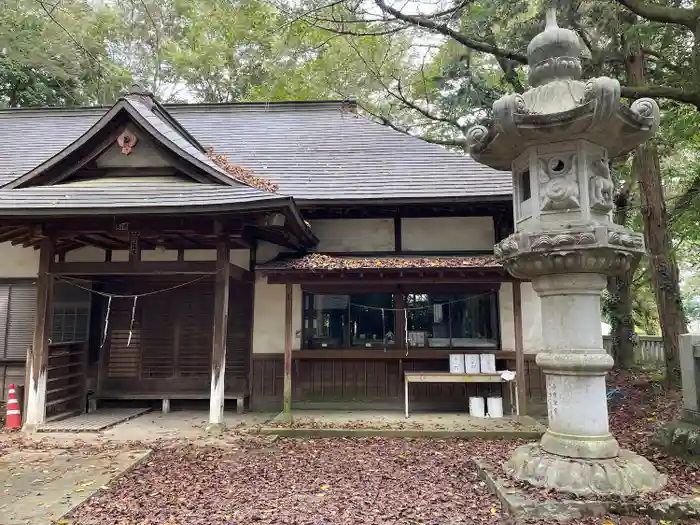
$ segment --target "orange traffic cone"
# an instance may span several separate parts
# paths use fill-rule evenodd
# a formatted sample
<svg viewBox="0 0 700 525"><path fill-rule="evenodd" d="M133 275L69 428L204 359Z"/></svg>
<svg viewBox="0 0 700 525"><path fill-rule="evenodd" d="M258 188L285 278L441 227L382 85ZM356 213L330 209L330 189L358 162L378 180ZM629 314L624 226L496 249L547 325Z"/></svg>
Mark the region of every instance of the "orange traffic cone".
<svg viewBox="0 0 700 525"><path fill-rule="evenodd" d="M21 417L19 404L16 396L14 384L10 384L8 393L7 404L6 429L13 429L21 427Z"/></svg>

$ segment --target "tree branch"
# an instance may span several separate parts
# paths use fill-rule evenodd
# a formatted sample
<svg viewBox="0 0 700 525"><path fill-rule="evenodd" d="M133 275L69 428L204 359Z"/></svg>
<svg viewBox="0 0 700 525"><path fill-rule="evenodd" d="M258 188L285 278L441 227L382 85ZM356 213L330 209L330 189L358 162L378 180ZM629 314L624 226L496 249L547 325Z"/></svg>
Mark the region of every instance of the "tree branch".
<svg viewBox="0 0 700 525"><path fill-rule="evenodd" d="M621 86L621 96L634 99L647 97L656 98L665 98L694 105L700 110L700 91L687 91L683 89L665 86Z"/></svg>
<svg viewBox="0 0 700 525"><path fill-rule="evenodd" d="M396 125L386 117L373 112L366 107L360 104L358 105L364 112L378 120L382 124L394 130L415 138L417 138L433 144L448 146L464 147L466 143L462 140L452 139L436 139L414 135Z"/></svg>
<svg viewBox="0 0 700 525"><path fill-rule="evenodd" d="M617 0L618 3L637 15L650 21L663 23L680 25L694 31L700 17L700 8L688 9L664 6L657 4L648 4L642 0Z"/></svg>
<svg viewBox="0 0 700 525"><path fill-rule="evenodd" d="M523 54L501 49L496 46L491 45L484 42L477 41L463 34L452 29L443 23L432 20L428 17L417 15L409 15L387 5L384 0L375 0L376 5L383 11L402 21L417 27L422 27L444 35L450 37L465 46L475 51L491 54L498 58L507 59L523 64L527 63L527 58Z"/></svg>

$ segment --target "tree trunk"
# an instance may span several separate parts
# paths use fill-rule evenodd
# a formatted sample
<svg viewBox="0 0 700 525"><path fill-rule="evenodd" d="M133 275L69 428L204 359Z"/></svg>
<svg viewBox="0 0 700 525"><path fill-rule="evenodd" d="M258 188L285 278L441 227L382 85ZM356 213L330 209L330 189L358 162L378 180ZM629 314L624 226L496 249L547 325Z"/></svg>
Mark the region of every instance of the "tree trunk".
<svg viewBox="0 0 700 525"><path fill-rule="evenodd" d="M637 265L636 263L624 276L608 277L607 289L610 297L609 307L611 323L612 348L611 354L615 361L616 368L624 370L630 370L634 364L635 326L632 313L633 307L633 297L632 284ZM626 225L628 220L631 191L631 183L627 183L615 194L615 204L614 219L617 224Z"/></svg>
<svg viewBox="0 0 700 525"><path fill-rule="evenodd" d="M636 149L632 168L639 181L645 239L654 290L659 316L664 347L666 368L666 382L667 386L676 388L680 386L679 337L686 329L682 307L677 264L673 255L670 234L668 230L668 215L664 198L658 151L653 143L649 142L640 146ZM643 53L639 50L630 52L626 59L626 66L628 81L631 85L645 85L645 70Z"/></svg>

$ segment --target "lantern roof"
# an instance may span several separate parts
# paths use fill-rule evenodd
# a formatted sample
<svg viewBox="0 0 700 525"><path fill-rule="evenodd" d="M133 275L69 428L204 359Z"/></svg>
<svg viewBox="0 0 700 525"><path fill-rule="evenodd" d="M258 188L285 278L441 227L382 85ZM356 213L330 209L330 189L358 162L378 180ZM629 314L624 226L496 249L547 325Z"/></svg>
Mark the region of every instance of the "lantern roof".
<svg viewBox="0 0 700 525"><path fill-rule="evenodd" d="M499 170L510 170L513 161L529 148L538 145L571 140L585 140L606 148L611 158L629 151L652 136L658 127L660 117L658 105L653 99L645 98L638 99L630 107L620 103L620 84L615 78L597 77L584 82L580 80L582 73L581 57L583 49L578 36L573 30L559 27L556 20L556 9L550 8L547 12L545 29L533 38L527 49L530 89L522 93L507 94L493 104L493 124L490 128L480 125L472 127L467 134L467 144L471 155L479 162Z"/></svg>

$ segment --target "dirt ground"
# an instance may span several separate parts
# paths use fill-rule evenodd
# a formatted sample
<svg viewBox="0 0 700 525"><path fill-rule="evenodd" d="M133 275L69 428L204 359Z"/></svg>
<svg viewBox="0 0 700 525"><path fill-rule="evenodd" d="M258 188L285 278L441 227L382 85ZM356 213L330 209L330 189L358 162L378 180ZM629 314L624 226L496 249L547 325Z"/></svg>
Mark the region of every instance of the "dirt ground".
<svg viewBox="0 0 700 525"><path fill-rule="evenodd" d="M470 457L506 457L518 441L409 439L390 437L291 439L263 436L253 432L255 426L241 425L214 439L179 436L169 428L150 435L148 440L128 439L129 431L121 430L122 439L61 440L55 436L32 439L16 434L0 436L0 455L20 450L28 452L59 448L67 453L97 457L101 454L152 448L154 454L132 471L110 483L72 513L60 524L101 525L295 524L322 525L370 524L413 525L503 524L512 523L495 498L480 480L470 462ZM676 416L680 398L675 394L665 394L642 378L613 377L622 395L611 404L611 427L623 446L643 453L672 478L671 493L700 491L697 468L649 447L648 441L657 425ZM641 524L662 523L643 518L629 519L612 516L576 522L580 524ZM130 433L136 439L145 433ZM199 426L199 421L191 421L193 428Z"/></svg>

